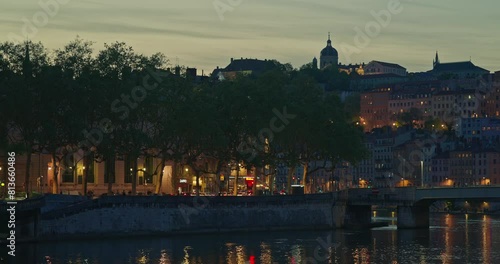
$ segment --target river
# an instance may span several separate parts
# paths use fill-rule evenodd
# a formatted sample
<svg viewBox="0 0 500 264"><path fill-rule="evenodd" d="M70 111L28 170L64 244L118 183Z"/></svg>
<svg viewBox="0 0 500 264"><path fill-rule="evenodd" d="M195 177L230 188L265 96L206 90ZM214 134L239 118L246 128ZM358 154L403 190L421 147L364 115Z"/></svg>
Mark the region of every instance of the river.
<svg viewBox="0 0 500 264"><path fill-rule="evenodd" d="M292 263L313 263L364 264L372 263L389 264L434 263L453 264L500 263L500 217L484 215L465 215L433 214L431 218L431 228L421 230L397 230L395 218L373 218L377 221L388 221L390 226L357 231L344 230L309 232L261 232L214 235L191 235L162 238L158 237L147 238L112 239L69 241L18 245L19 252L16 263L47 263L44 256L50 256L53 264L69 263L74 264L126 264L160 263L165 264L214 264L277 263L281 264Z"/></svg>

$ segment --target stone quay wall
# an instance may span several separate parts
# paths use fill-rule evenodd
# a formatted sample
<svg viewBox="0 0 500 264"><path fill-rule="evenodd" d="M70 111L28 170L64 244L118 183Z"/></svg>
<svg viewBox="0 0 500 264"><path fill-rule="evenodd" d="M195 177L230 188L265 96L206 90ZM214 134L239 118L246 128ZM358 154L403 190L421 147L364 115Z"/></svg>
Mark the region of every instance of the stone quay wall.
<svg viewBox="0 0 500 264"><path fill-rule="evenodd" d="M207 196L193 197L171 196L111 196L79 202L67 207L46 212L42 214L38 232L39 238L46 239L66 237L129 235L140 234L151 234L164 235L173 234L265 230L327 229L335 227L334 220L332 214L333 202L332 193L315 195L243 197L211 197Z"/></svg>

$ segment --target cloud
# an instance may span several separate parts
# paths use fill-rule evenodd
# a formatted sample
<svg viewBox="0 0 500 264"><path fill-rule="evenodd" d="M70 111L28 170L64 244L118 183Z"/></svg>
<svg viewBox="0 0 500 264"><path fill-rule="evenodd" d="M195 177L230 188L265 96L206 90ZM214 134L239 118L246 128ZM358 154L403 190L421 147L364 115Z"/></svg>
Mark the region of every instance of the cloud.
<svg viewBox="0 0 500 264"><path fill-rule="evenodd" d="M100 43L114 41L125 41L141 52L150 53L163 50L172 58L178 57L187 64L208 70L226 63L230 57L249 57L282 59L298 67L319 56L319 52L325 45L327 32L332 32L333 45L352 42L355 34L354 27L362 27L373 18L370 11L379 11L387 7L389 1L355 0L272 0L244 0L225 14L222 22L213 6L213 1L115 0L99 1L95 0L73 1L61 8L48 25L39 31L37 36L49 49L60 48L63 40L71 39L78 35ZM489 69L500 68L497 64L499 60L498 45L500 41L500 31L497 12L500 8L500 2L493 0L484 0L480 3L463 0L444 0L440 1L422 0L401 0L404 8L402 13L393 17L391 24L360 53L351 58L356 62L367 62L373 59L392 61L406 67L411 71L429 70L428 63L436 49L448 52L447 60L452 61L472 57L476 64ZM5 41L8 32L20 32L23 17L31 18L35 12L41 11L37 1L10 1L0 1L0 41Z"/></svg>

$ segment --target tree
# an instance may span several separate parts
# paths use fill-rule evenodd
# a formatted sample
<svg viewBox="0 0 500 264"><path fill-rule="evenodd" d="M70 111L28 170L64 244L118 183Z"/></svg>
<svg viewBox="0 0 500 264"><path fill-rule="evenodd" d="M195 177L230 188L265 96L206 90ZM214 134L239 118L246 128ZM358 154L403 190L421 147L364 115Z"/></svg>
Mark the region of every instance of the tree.
<svg viewBox="0 0 500 264"><path fill-rule="evenodd" d="M183 156L183 162L191 168L195 175L196 179L196 191L199 196L200 188L199 179L202 174L207 173L217 173L221 168L224 161L221 157L222 153L225 153L227 146L227 140L223 132L223 125L214 104L212 104L210 94L207 90L201 89L192 85L187 94L186 101L183 102L183 106L178 114L182 114L182 120L179 120L177 128L178 136L181 140ZM213 166L208 166L210 162Z"/></svg>
<svg viewBox="0 0 500 264"><path fill-rule="evenodd" d="M359 93L355 93L346 97L344 104L344 109L349 119L353 122L359 121L360 113L360 95Z"/></svg>
<svg viewBox="0 0 500 264"><path fill-rule="evenodd" d="M67 155L68 150L67 146L71 146L74 138L75 130L79 123L75 117L71 98L74 99L73 90L72 79L65 75L59 67L47 67L42 70L41 75L35 79L40 92L41 107L40 112L41 120L40 131L38 139L39 151L43 151L49 153L52 158L52 171L54 175L52 190L54 194L59 192L59 177L62 159ZM56 83L52 80L58 80Z"/></svg>
<svg viewBox="0 0 500 264"><path fill-rule="evenodd" d="M185 107L185 99L189 90L189 83L168 72L158 72L158 78L161 78L161 85L156 89L152 95L153 100L150 106L157 111L150 111L146 117L152 125L152 140L157 151L157 155L161 158L160 166L156 169L154 174L158 175L156 183L156 188L155 193L159 193L162 185L164 174L163 170L168 160L178 162L182 162L183 152L183 143L178 135L177 129L182 118L183 114L182 112ZM173 176L171 180L173 186L176 173L175 167L173 171Z"/></svg>
<svg viewBox="0 0 500 264"><path fill-rule="evenodd" d="M62 164L71 164L71 160L77 151L83 163L84 172L82 176L82 192L85 196L88 193L87 186L91 166L89 165L94 162L95 150L99 143L92 139L90 135L95 129L99 128L100 122L98 111L103 109L99 109L98 105L108 103L103 101L100 93L98 89L103 88L99 86L100 77L94 69L95 67L94 60L92 56L93 50L92 46L93 42L83 40L78 37L66 45L61 49L55 50L54 64L62 73L63 78L67 78L67 101L71 104L66 113L68 117L64 122L72 124L68 128L68 151L63 159L68 159ZM66 170L70 168L62 168Z"/></svg>
<svg viewBox="0 0 500 264"><path fill-rule="evenodd" d="M304 169L302 179L306 186L306 192L310 192L309 175L318 170L327 168L328 164L334 165L343 160L354 162L361 160L366 154L363 143L363 133L349 121L349 117L344 110L344 106L336 94L324 94L322 90L318 88L315 82L306 76L300 76L291 83L286 99L290 105L289 112L297 115L280 136L280 142L274 148L282 150L279 156L284 157L284 163L289 165L288 191L290 191L291 176L294 172L294 168L300 164ZM311 168L310 163L319 161L321 165Z"/></svg>
<svg viewBox="0 0 500 264"><path fill-rule="evenodd" d="M0 57L3 59L0 59L0 66L2 70L11 71L15 73L22 74L24 69L26 71L26 63L29 61L29 66L31 71L33 75L39 74L43 68L49 65L49 56L47 51L41 42L36 43L29 41L28 42L16 44L11 42L5 42L0 44ZM27 46L29 49L29 60L26 59L27 49L26 51Z"/></svg>
<svg viewBox="0 0 500 264"><path fill-rule="evenodd" d="M74 78L81 77L84 72L89 73L91 69L95 66L94 61L93 54L93 50L92 46L94 42L82 40L78 35L76 39L65 45L63 49L59 49L55 50L53 59L54 65L59 67L70 76Z"/></svg>
<svg viewBox="0 0 500 264"><path fill-rule="evenodd" d="M47 67L47 55L45 49L41 43L37 43L27 42L25 45L9 43L7 42L0 45L0 53L2 58L4 71L2 83L5 88L4 93L9 100L7 100L6 116L10 117L6 121L7 134L9 138L9 143L19 150L20 154L26 154L27 159L26 164L26 173L25 177L24 188L29 197L30 178L31 154L39 148L40 126L46 122L41 114L44 102L41 98L41 86L35 78L40 78L40 74L42 67ZM23 102L22 106L19 102Z"/></svg>
<svg viewBox="0 0 500 264"><path fill-rule="evenodd" d="M406 112L400 113L397 115L396 116L397 122L398 122L403 125L407 125L412 126L414 125L415 121L422 120L423 118L423 114L420 109L416 108L410 108L410 110Z"/></svg>

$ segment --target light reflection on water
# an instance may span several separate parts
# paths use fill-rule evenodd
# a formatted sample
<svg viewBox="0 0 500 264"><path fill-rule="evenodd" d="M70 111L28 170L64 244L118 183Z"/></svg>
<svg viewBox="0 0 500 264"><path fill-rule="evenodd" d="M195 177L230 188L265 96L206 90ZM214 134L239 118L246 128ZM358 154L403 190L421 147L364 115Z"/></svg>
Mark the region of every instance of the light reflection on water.
<svg viewBox="0 0 500 264"><path fill-rule="evenodd" d="M137 238L114 240L94 240L72 241L34 245L19 245L20 252L27 253L18 257L18 263L44 263L44 256L51 256L53 264L71 263L76 264L125 264L147 264L151 263L172 264L233 264L260 263L271 264L300 263L371 264L375 263L406 264L416 263L421 264L440 263L444 264L481 263L500 263L500 217L477 215L433 215L431 219L431 227L427 230L397 230L395 225L362 231L337 230L330 232L259 232L243 234L184 236L165 238L142 239ZM383 220L391 224L394 219L378 217L377 221Z"/></svg>

